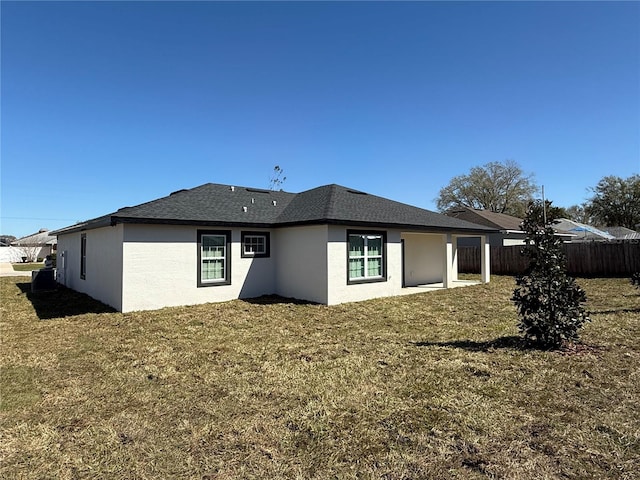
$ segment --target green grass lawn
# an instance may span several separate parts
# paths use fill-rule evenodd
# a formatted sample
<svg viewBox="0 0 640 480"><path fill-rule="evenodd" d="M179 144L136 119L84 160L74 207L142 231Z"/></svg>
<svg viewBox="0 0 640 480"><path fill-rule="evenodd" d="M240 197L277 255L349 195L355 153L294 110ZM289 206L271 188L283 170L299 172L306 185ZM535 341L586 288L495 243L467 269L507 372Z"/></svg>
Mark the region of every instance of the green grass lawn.
<svg viewBox="0 0 640 480"><path fill-rule="evenodd" d="M34 263L16 263L12 264L14 271L30 271L42 269L44 267L44 263L42 262L36 262Z"/></svg>
<svg viewBox="0 0 640 480"><path fill-rule="evenodd" d="M0 478L104 478L149 479L172 478L218 479L254 478L289 479L368 478L389 479L452 478L567 479L638 478L640 466L640 293L625 279L579 279L587 292L593 321L583 331L583 345L557 353L525 349L517 336L515 309L509 300L515 284L509 277L494 277L491 284L328 307L284 302L276 298L205 305L125 314L116 313L70 290L32 295L20 278L0 278L2 346L0 356Z"/></svg>

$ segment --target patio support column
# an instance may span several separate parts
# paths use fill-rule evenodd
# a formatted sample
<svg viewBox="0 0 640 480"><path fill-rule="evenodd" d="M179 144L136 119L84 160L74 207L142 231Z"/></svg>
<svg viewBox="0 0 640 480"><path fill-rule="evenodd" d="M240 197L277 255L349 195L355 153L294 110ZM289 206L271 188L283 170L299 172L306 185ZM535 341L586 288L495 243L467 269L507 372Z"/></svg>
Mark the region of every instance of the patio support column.
<svg viewBox="0 0 640 480"><path fill-rule="evenodd" d="M481 281L484 283L489 283L490 279L490 245L487 241L486 234L481 237Z"/></svg>
<svg viewBox="0 0 640 480"><path fill-rule="evenodd" d="M457 280L457 240L450 234L446 234L445 239L445 262L443 274L443 286L446 288L452 288L454 280Z"/></svg>

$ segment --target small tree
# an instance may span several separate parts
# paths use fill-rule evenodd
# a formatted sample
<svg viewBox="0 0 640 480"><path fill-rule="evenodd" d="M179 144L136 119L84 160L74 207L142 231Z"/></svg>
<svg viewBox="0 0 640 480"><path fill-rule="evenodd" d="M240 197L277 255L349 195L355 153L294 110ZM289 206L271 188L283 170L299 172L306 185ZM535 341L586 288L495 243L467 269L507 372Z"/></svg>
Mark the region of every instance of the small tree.
<svg viewBox="0 0 640 480"><path fill-rule="evenodd" d="M640 272L634 272L636 273L632 274L631 281L632 285L633 285L640 289Z"/></svg>
<svg viewBox="0 0 640 480"><path fill-rule="evenodd" d="M36 244L28 243L23 243L19 242L15 244L18 248L24 260L28 262L35 262L37 259L37 254L41 251L41 246Z"/></svg>
<svg viewBox="0 0 640 480"><path fill-rule="evenodd" d="M586 301L586 292L575 283L575 279L567 275L564 255L561 249L561 240L556 237L551 226L554 222L555 210L548 201L544 207L549 214L546 218L542 202L538 201L531 203L522 226L527 235L523 254L529 257L530 263L525 274L516 278L517 287L514 291L512 299L516 306L520 317L518 327L526 340L543 348L558 348L565 342L578 340L578 330L590 319L582 304Z"/></svg>

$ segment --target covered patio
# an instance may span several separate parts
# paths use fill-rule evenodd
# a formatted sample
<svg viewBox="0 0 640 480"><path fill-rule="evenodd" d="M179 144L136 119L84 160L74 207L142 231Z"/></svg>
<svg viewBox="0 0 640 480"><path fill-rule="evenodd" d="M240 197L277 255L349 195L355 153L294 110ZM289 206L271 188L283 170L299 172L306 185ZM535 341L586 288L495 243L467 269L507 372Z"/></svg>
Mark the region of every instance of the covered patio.
<svg viewBox="0 0 640 480"><path fill-rule="evenodd" d="M488 283L490 279L490 246L485 235L458 235L450 233L442 233L405 232L401 233L402 251L403 277L403 293L412 293L465 286L481 283ZM481 275L480 282L459 279L457 252L458 237L479 237L481 244Z"/></svg>

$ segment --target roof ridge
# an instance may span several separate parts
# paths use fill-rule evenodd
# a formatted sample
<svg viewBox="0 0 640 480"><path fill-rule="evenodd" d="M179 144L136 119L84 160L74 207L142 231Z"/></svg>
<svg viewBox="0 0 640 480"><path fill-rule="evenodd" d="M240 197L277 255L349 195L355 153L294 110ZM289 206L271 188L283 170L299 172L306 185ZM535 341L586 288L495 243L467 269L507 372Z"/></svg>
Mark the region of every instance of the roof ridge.
<svg viewBox="0 0 640 480"><path fill-rule="evenodd" d="M336 203L336 195L338 184L328 184L329 195L326 203L324 206L323 213L325 218L329 218L330 213L333 211Z"/></svg>

